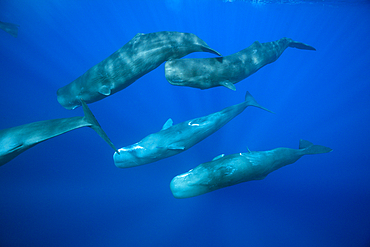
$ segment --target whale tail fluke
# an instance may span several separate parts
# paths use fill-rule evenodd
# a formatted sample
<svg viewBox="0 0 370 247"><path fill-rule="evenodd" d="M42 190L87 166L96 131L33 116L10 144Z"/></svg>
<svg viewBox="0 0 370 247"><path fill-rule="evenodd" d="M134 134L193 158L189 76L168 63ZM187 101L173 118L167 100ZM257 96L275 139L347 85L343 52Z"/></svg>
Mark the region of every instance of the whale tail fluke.
<svg viewBox="0 0 370 247"><path fill-rule="evenodd" d="M302 149L303 153L303 155L319 154L323 153L327 153L333 151L331 148L319 145L315 145L312 143L308 141L301 139L299 145L299 149Z"/></svg>
<svg viewBox="0 0 370 247"><path fill-rule="evenodd" d="M208 46L203 46L202 44L201 49L202 51L211 53L222 57L222 55L217 51L213 49Z"/></svg>
<svg viewBox="0 0 370 247"><path fill-rule="evenodd" d="M84 116L84 120L90 124L92 125L88 127L90 127L101 137L118 153L119 153L118 151L107 135L101 127L97 120L91 111L88 107L86 103L81 99L80 100L83 108Z"/></svg>
<svg viewBox="0 0 370 247"><path fill-rule="evenodd" d="M300 49L307 50L311 50L315 51L317 50L313 47L309 45L305 44L301 42L296 42L298 41L291 40L289 44L289 47Z"/></svg>
<svg viewBox="0 0 370 247"><path fill-rule="evenodd" d="M248 106L252 106L257 107L261 109L265 110L271 113L275 113L271 111L257 103L257 102L251 94L247 91L245 97L245 102Z"/></svg>

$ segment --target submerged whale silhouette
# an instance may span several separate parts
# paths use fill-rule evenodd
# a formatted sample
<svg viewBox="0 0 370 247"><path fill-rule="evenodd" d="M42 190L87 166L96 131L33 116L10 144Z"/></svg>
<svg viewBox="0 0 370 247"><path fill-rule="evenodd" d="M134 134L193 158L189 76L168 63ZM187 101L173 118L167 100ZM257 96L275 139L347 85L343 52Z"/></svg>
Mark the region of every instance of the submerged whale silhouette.
<svg viewBox="0 0 370 247"><path fill-rule="evenodd" d="M85 116L83 117L75 117L40 121L6 129L0 130L0 166L5 164L23 152L39 143L72 130L84 127L89 127L96 131L116 152L117 150L99 124L87 105L82 100L81 102Z"/></svg>
<svg viewBox="0 0 370 247"><path fill-rule="evenodd" d="M166 122L161 131L149 135L137 143L120 149L113 156L115 165L120 168L125 168L148 164L183 152L215 132L231 120L242 112L249 106L253 106L272 112L258 104L249 92L246 92L245 101L239 104L228 107L218 112L202 117L186 121L172 126L172 120L170 119Z"/></svg>
<svg viewBox="0 0 370 247"><path fill-rule="evenodd" d="M216 157L212 161L198 165L197 167L183 174L177 176L173 178L170 184L170 188L175 198L187 198L200 195L222 188L244 182L263 179L270 173L282 167L293 163L305 155L327 153L333 151L330 148L318 145L313 145L310 141L300 140L299 149L279 148L267 151L256 151L245 153L234 154L225 156L221 155Z"/></svg>
<svg viewBox="0 0 370 247"><path fill-rule="evenodd" d="M235 91L236 89L234 84L246 78L254 73L264 66L277 60L286 48L290 47L307 50L317 50L311 46L293 40L289 38L283 38L273 42L261 43L257 41L247 48L231 55L223 57L211 58L201 58L177 59L166 62L165 67L165 77L172 85L192 87L202 89L206 89L219 86L224 86Z"/></svg>
<svg viewBox="0 0 370 247"><path fill-rule="evenodd" d="M0 29L1 29L8 33L14 37L17 38L18 34L18 29L19 25L11 23L1 22L0 20Z"/></svg>
<svg viewBox="0 0 370 247"><path fill-rule="evenodd" d="M195 35L191 33L185 33L165 31L147 34L138 33L135 37L118 50L101 62L92 67L81 76L69 84L61 88L57 92L57 99L60 104L67 109L73 109L80 106L80 97L87 103L90 103L98 101L115 93L127 87L147 73L155 69L165 61L182 57L194 52L208 52L222 56L218 52L209 47L205 42Z"/></svg>

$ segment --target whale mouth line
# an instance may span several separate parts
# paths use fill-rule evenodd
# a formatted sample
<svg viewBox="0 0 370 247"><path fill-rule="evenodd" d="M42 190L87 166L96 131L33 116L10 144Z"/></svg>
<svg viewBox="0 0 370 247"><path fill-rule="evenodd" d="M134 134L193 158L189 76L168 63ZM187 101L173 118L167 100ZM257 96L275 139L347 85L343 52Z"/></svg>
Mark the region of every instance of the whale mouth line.
<svg viewBox="0 0 370 247"><path fill-rule="evenodd" d="M184 80L178 79L171 79L171 82L174 83L180 83L184 82Z"/></svg>

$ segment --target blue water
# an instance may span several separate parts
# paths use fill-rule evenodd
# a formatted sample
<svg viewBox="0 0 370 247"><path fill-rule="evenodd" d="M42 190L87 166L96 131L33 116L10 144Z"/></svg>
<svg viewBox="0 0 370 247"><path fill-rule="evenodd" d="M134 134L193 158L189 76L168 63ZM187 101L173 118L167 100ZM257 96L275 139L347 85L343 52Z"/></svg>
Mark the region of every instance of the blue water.
<svg viewBox="0 0 370 247"><path fill-rule="evenodd" d="M221 87L205 90L172 86L164 78L164 65L149 73L124 90L103 100L89 105L103 128L118 148L135 143L149 134L159 131L169 117L175 123L207 115L243 101L246 90L250 91L260 104L272 110L273 114L251 107L210 137L183 153L152 164L128 169L118 169L113 162L111 148L90 128L78 129L35 146L0 168L0 246L272 246L346 246L370 246L370 157L369 153L370 127L370 81L369 77L370 53L370 5L368 1L324 1L277 3L254 1L189 0L91 1L49 1L3 0L0 4L0 20L20 25L18 39L0 30L0 129L48 119L82 116L82 109L66 110L56 100L56 90L69 83L122 46L140 32L174 31L194 33L225 56L246 48L255 41L268 42L287 37L315 46L316 52L288 48L279 59L236 85L237 92ZM261 151L281 147L297 148L300 138L334 149L331 153L303 157L295 163L272 173L262 180L243 183L189 199L174 199L168 186L173 177L212 159L218 155L251 151ZM186 57L214 57L207 53L196 53Z"/></svg>

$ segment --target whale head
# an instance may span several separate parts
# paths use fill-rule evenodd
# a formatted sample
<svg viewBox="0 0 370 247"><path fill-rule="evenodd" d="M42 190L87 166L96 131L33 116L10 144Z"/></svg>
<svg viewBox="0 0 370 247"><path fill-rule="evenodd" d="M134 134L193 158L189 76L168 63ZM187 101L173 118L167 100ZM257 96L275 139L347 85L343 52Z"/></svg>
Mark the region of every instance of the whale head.
<svg viewBox="0 0 370 247"><path fill-rule="evenodd" d="M75 84L71 83L67 85L58 89L57 94L57 99L60 104L65 108L69 110L72 110L80 106L81 106L80 97L78 97L79 95L79 88L75 86L77 85Z"/></svg>
<svg viewBox="0 0 370 247"><path fill-rule="evenodd" d="M184 86L202 89L207 89L213 87L220 85L214 83L212 76L217 73L217 67L207 66L207 73L203 73L204 69L198 66L203 63L202 59L198 58L193 58L191 59L178 59L165 62L165 77L168 82L173 85L178 86Z"/></svg>
<svg viewBox="0 0 370 247"><path fill-rule="evenodd" d="M148 163L146 159L142 157L144 152L145 153L146 149L136 143L136 144L131 145L126 147L124 147L118 150L119 153L115 152L113 156L114 161L116 166L119 168L126 168L138 166Z"/></svg>
<svg viewBox="0 0 370 247"><path fill-rule="evenodd" d="M57 94L57 99L60 104L65 108L71 110L81 106L80 98L82 99L87 103L92 103L104 98L112 94L111 86L103 80L101 74L94 72L97 70L95 66L92 68L83 75L67 85L62 87L58 89Z"/></svg>
<svg viewBox="0 0 370 247"><path fill-rule="evenodd" d="M200 195L206 193L210 191L208 183L209 178L207 173L200 173L196 171L198 169L192 170L177 176L173 178L170 184L170 188L172 193L175 198L180 199L192 197Z"/></svg>

